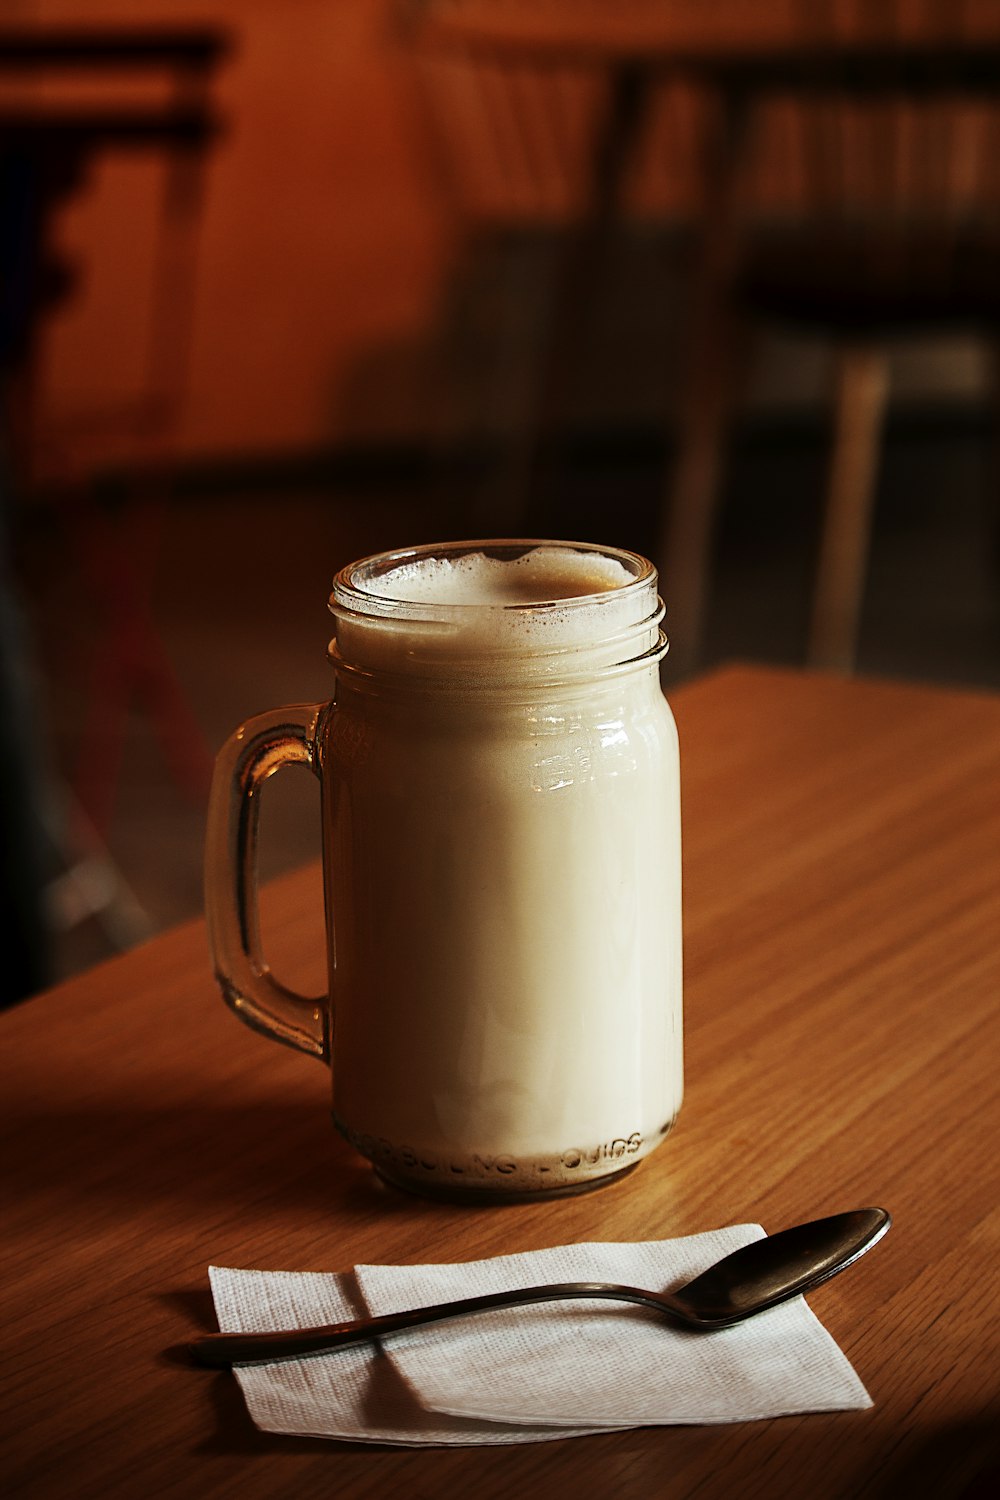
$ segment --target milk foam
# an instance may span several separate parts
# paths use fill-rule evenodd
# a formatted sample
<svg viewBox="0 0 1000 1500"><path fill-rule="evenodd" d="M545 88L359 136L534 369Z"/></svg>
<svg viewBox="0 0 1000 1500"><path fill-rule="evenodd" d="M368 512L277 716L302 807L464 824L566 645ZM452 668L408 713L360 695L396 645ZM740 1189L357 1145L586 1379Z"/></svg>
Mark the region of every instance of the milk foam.
<svg viewBox="0 0 1000 1500"><path fill-rule="evenodd" d="M384 665L391 654L410 659L506 655L526 651L587 647L596 642L614 642L635 631L642 637L632 656L650 647L656 641L655 594L650 574L637 559L634 570L618 557L582 546L552 544L522 549L464 548L398 559L396 566L354 569L345 587L342 574L336 582L330 606L338 620L337 641L341 655L371 666Z"/></svg>
<svg viewBox="0 0 1000 1500"><path fill-rule="evenodd" d="M585 598L627 586L634 579L622 563L608 555L562 549L535 549L512 558L501 558L478 552L451 557L426 557L412 560L366 582L366 590L383 597L416 603L489 607L527 605Z"/></svg>

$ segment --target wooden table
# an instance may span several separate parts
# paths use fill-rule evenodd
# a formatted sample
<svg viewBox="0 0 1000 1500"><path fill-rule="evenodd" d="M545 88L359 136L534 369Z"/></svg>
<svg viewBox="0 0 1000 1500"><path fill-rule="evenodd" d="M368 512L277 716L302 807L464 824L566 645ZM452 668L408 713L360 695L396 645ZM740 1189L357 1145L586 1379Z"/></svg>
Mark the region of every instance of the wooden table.
<svg viewBox="0 0 1000 1500"><path fill-rule="evenodd" d="M997 1411L1000 1196L996 1012L1000 988L1000 698L739 667L690 684L674 697L684 756L688 1097L674 1136L629 1179L586 1197L499 1209L444 1207L385 1190L329 1127L324 1069L241 1028L215 994L201 923L192 923L39 997L1 1019L6 1169L1 1319L5 1349L1 1483L14 1496L328 1497L561 1495L711 1497L975 1496L1000 1469ZM335 1270L363 1261L454 1260L587 1238L656 1238L754 1219L769 1229L867 1202L890 1207L896 1226L861 1265L813 1295L813 1305L871 1390L874 1410L722 1427L647 1429L520 1447L438 1450L375 1448L262 1434L251 1425L233 1376L187 1367L175 1347L213 1322L206 1265ZM273 964L294 984L323 985L317 872L309 869L271 887L265 915Z"/></svg>

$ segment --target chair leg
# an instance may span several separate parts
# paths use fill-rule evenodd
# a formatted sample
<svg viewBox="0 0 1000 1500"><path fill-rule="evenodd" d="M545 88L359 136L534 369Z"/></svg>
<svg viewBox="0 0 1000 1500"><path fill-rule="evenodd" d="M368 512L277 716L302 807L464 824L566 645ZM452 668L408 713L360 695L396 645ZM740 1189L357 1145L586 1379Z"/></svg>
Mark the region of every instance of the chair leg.
<svg viewBox="0 0 1000 1500"><path fill-rule="evenodd" d="M841 350L838 363L834 444L820 550L807 659L812 667L848 672L854 670L863 590L867 565L883 416L888 389L888 354L884 349L870 346L852 346Z"/></svg>
<svg viewBox="0 0 1000 1500"><path fill-rule="evenodd" d="M678 450L654 557L660 577L660 591L667 608L666 628L671 642L666 672L672 679L696 669L700 657L708 588L708 576L719 501L728 423L733 402L738 331L733 320L716 308L716 315L693 344L697 357L680 426Z"/></svg>

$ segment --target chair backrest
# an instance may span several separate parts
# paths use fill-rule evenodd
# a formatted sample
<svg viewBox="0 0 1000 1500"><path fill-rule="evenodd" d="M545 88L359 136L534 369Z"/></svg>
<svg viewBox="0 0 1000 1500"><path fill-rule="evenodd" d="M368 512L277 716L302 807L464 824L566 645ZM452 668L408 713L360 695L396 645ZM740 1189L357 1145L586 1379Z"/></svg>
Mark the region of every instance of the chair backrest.
<svg viewBox="0 0 1000 1500"><path fill-rule="evenodd" d="M778 216L878 216L980 212L1000 199L1000 24L978 0L789 0L788 29L778 42L774 27L728 44L718 25L705 23L703 43L678 19L676 49L671 46L672 25L649 27L649 4L634 0L614 6L614 41L602 43L592 10L575 0L446 0L400 0L396 12L423 85L420 96L438 178L464 220L558 222L585 210L601 171L599 155L612 112L622 113L632 160L616 186L632 206L658 217L684 216L702 184L711 193L721 163L738 167L753 211ZM640 81L636 118L626 119L629 67Z"/></svg>
<svg viewBox="0 0 1000 1500"><path fill-rule="evenodd" d="M789 219L805 216L911 226L915 220L955 223L996 217L1000 203L1000 29L979 33L965 27L964 7L933 0L907 4L902 0L858 0L852 5L818 0L805 8L796 46L692 59L692 74L715 101L723 158L740 166L746 211Z"/></svg>
<svg viewBox="0 0 1000 1500"><path fill-rule="evenodd" d="M228 35L211 26L92 27L0 27L0 390L23 476L65 478L70 469L106 461L122 440L133 459L140 449L157 450L176 417L185 388L194 308L195 230L200 213L205 155L222 125L211 94L216 72L229 49ZM87 409L59 422L58 443L43 411L45 341L38 337L41 321L79 284L79 267L64 262L52 228L56 209L77 190L95 160L120 151L158 156L159 240L144 262L140 250L134 261L148 274L134 286L149 285L145 346L141 350L143 390L116 391L97 414L90 406L94 388L103 397L99 379L87 380Z"/></svg>
<svg viewBox="0 0 1000 1500"><path fill-rule="evenodd" d="M608 99L605 70L587 60L542 49L536 53L528 40L509 46L501 33L477 31L473 11L483 9L454 0L443 6L432 0L402 0L396 11L400 32L413 65L429 153L445 195L467 223L558 224L577 216L585 200L594 143Z"/></svg>

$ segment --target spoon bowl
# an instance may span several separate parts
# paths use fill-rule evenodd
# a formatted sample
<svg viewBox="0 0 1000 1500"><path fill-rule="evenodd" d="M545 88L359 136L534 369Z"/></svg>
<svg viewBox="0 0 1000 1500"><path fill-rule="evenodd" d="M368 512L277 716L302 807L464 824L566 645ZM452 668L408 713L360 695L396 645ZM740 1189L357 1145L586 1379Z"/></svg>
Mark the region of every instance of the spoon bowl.
<svg viewBox="0 0 1000 1500"><path fill-rule="evenodd" d="M505 1291L321 1327L260 1333L219 1333L206 1335L190 1343L191 1352L198 1364L218 1366L265 1363L331 1352L434 1322L494 1309L563 1300L595 1299L620 1301L646 1306L683 1325L704 1331L727 1327L818 1286L856 1261L888 1231L892 1218L884 1208L865 1208L805 1223L762 1238L731 1253L674 1291L657 1292L613 1283L595 1282L553 1283Z"/></svg>

